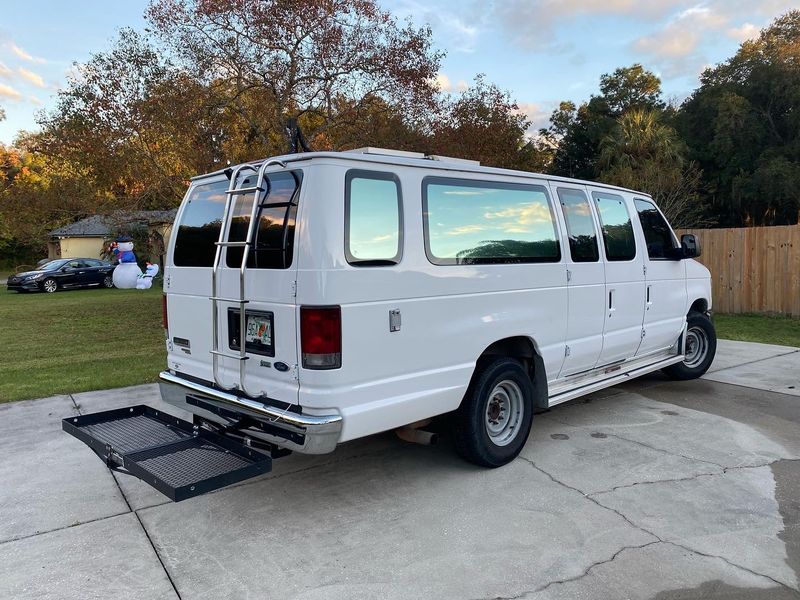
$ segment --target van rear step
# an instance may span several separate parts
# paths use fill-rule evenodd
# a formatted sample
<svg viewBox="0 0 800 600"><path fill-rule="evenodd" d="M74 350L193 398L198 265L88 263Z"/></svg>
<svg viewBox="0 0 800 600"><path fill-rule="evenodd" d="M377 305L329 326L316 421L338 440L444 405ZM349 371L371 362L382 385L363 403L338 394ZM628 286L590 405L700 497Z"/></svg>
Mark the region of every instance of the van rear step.
<svg viewBox="0 0 800 600"><path fill-rule="evenodd" d="M62 419L62 429L87 444L109 467L135 476L176 502L272 471L272 459L270 455L260 452L224 436L144 405L129 407Z"/></svg>

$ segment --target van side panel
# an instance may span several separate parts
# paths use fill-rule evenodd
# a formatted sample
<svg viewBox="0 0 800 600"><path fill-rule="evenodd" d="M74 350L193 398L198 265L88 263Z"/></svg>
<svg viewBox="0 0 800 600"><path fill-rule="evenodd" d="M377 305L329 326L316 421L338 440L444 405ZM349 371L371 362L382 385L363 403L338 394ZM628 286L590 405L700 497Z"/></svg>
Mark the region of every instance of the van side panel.
<svg viewBox="0 0 800 600"><path fill-rule="evenodd" d="M423 169L386 165L368 165L378 171L393 173L401 180L405 228L402 260L395 266L356 267L347 263L344 251L344 198L345 172L352 165L340 160L315 161L314 176L307 177L302 232L298 241L298 305L342 305L342 368L326 371L299 369L300 384L299 401L306 411L336 407L344 417L343 441L382 431L456 409L462 400L481 352L495 341L512 336L530 337L551 379L558 375L564 355L567 292L563 242L560 262L525 264L457 265L438 266L427 261L423 236L422 178L429 173ZM459 174L480 181L514 181L507 176ZM400 310L401 330L390 332L389 312Z"/></svg>
<svg viewBox="0 0 800 600"><path fill-rule="evenodd" d="M708 310L713 309L711 278L710 271L702 264L695 259L685 260L686 276L687 301L684 313L687 313L693 302L699 299L707 300Z"/></svg>

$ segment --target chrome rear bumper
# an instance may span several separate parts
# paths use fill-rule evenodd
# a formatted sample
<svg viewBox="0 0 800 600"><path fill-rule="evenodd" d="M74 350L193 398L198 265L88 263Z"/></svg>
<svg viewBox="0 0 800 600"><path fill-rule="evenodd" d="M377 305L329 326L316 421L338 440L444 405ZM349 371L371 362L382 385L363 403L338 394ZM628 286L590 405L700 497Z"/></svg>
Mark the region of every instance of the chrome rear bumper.
<svg viewBox="0 0 800 600"><path fill-rule="evenodd" d="M324 454L334 450L338 442L342 428L342 418L340 414L318 415L309 415L276 408L248 398L244 398L184 379L164 370L159 376L159 382L162 398L166 402L194 414L202 413L207 416L206 412L187 402L189 398L201 401L215 407L244 415L268 425L277 430L285 431L291 439L283 438L278 432L274 435L258 433L262 437L280 446L303 453L314 454Z"/></svg>

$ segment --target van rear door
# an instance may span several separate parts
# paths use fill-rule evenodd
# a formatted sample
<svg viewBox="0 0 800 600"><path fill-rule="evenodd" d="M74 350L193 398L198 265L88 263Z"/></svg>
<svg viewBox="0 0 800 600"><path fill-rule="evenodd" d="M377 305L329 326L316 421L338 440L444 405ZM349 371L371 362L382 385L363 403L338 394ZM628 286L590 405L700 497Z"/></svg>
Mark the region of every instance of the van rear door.
<svg viewBox="0 0 800 600"><path fill-rule="evenodd" d="M266 172L261 192L233 195L226 220L225 209L230 182L224 175L199 180L192 184L179 212L170 245L165 283L167 298L169 367L176 372L222 388L239 390L247 395L296 404L298 400L295 285L297 268L294 253L296 217L302 179L301 170L272 169ZM246 240L254 200L258 202L253 240L245 265L242 289L241 272L244 250L241 246L221 246L216 277L216 302L211 301L213 269L220 231L224 227L223 242L242 242ZM250 169L235 181L235 188L250 188L256 185L256 173ZM212 315L216 303L218 366L215 378L212 357L214 329ZM239 310L245 309L246 324L244 334L240 330ZM238 357L243 342L246 358L242 374ZM244 305L238 302L243 289Z"/></svg>

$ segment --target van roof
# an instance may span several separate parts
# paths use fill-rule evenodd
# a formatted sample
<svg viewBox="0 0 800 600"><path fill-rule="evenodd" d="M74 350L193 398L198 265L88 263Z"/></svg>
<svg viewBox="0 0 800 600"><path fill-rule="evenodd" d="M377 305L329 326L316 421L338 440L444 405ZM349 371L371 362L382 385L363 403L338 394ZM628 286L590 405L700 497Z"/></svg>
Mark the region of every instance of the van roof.
<svg viewBox="0 0 800 600"><path fill-rule="evenodd" d="M551 180L567 183L576 183L633 193L650 198L650 194L627 188L591 181L517 170L483 166L477 161L442 156L426 155L422 153L368 147L346 151L317 151L282 155L243 163L258 167L266 161L280 161L284 163L310 161L316 159L337 159L363 163L381 164L457 172L479 173ZM240 165L232 165L223 169L193 177L191 181L195 181L223 174L229 169L233 169Z"/></svg>

